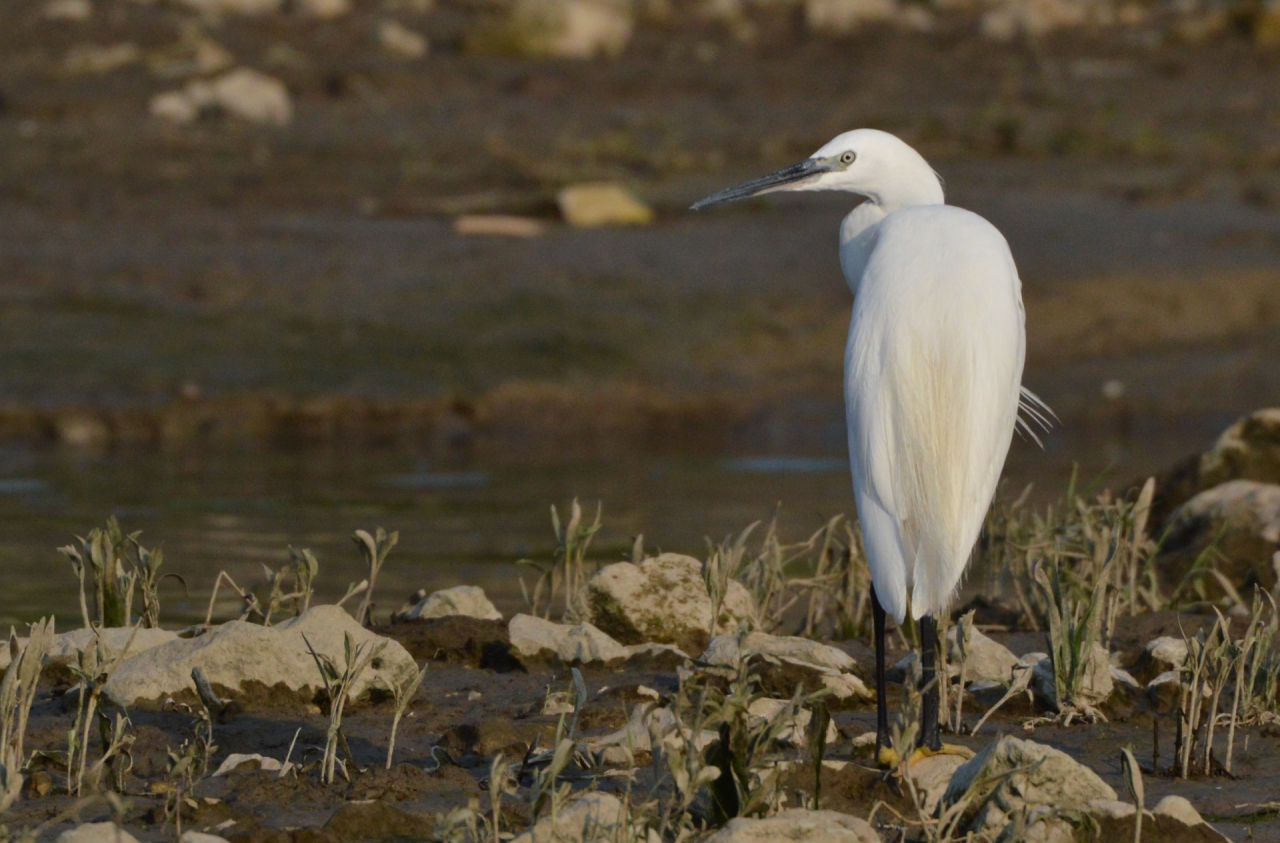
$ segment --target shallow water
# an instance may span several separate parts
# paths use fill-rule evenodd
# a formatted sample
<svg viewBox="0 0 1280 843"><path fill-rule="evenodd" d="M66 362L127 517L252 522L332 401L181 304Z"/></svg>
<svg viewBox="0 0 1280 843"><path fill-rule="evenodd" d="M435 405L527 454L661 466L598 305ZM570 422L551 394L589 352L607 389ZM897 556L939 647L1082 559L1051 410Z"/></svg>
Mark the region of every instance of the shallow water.
<svg viewBox="0 0 1280 843"><path fill-rule="evenodd" d="M554 546L548 507L580 498L589 510L602 500L604 526L593 546L593 557L606 562L626 557L635 534L644 533L647 548L702 553L708 536L719 539L779 510L783 539L801 540L833 514L854 512L847 466L839 445L820 435L783 437L796 448L783 452L746 442L733 454L633 455L615 462L542 465L443 464L403 452L271 451L77 453L52 450L0 450L0 563L5 573L0 599L0 622L17 625L53 611L66 623L77 623L76 585L69 565L55 550L115 513L127 531L142 530L142 544L165 548L165 571L182 575L187 589L171 578L162 587L163 621L173 625L203 618L216 572L224 569L246 588L263 591L263 565L284 566L290 545L313 548L321 562L320 597L333 600L364 575L351 535L356 528L398 530L402 539L377 583L378 612L394 611L411 592L465 583L481 584L506 613L522 607L516 563L520 558L549 559ZM1013 495L1034 482L1036 499L1045 501L1061 493L1076 462L1084 479L1119 487L1205 444L1216 430L1208 421L1120 435L1096 431L1056 432L1041 451L1017 441L1008 462L1004 490ZM237 600L220 599L215 617L234 616Z"/></svg>

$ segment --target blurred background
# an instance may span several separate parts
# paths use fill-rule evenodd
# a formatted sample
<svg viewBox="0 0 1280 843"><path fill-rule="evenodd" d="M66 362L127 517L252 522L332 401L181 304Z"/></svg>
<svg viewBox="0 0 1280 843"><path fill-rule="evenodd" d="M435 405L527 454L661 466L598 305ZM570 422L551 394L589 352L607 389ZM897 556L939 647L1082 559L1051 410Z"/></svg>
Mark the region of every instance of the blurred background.
<svg viewBox="0 0 1280 843"><path fill-rule="evenodd" d="M946 179L949 201L985 214L1009 237L1024 283L1030 345L1026 381L1060 416L1043 449L1016 441L1002 494L1056 498L1076 465L1083 482L1121 488L1203 447L1233 419L1280 396L1280 0L4 0L0 23L0 621L75 614L73 573L54 549L114 513L188 581L189 593L170 580L165 605L177 617L201 617L213 575L223 568L251 589L297 545L317 551L324 594L341 594L361 567L350 531L382 524L402 537L378 590L384 612L416 589L478 582L508 611L521 603L513 563L553 552L549 505L604 502L597 555L617 559L642 532L649 547L691 551L774 512L793 540L853 507L845 456L840 370L851 299L836 262L837 228L852 199L825 195L764 200L695 215L686 206L711 191L800 160L837 133L864 125L892 131L918 147Z"/></svg>

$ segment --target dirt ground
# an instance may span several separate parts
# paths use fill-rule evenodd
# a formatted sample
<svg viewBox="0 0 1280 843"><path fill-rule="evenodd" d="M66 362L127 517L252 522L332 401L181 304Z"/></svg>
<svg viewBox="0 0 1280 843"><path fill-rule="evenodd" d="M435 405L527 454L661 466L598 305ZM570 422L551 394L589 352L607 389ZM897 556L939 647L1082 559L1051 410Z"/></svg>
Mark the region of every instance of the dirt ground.
<svg viewBox="0 0 1280 843"><path fill-rule="evenodd" d="M476 799L485 807L489 798L480 785L496 752L512 763L553 741L558 717L541 713L548 691L566 691L572 682L566 667L496 657L506 633L503 624L463 618L393 625L388 631L417 657L430 661L430 673L399 728L394 768L382 770L392 711L387 701L353 707L343 722L358 772L329 786L321 785L315 768L286 778L249 765L222 776L204 779L195 787L186 827L213 828L232 841L381 840L430 835L436 816ZM1027 737L1063 750L1090 767L1120 793L1125 793L1118 747L1130 746L1144 768L1148 806L1170 793L1187 797L1218 829L1234 840L1280 841L1275 796L1280 790L1280 733L1248 728L1238 738L1234 776L1179 780L1168 774L1174 747L1172 718L1149 705L1144 695L1119 692L1106 707L1108 722L1091 725L1022 727L1034 713L1027 703L1015 701L993 717L978 735L947 736L946 740L979 749L1001 733ZM277 694L271 699L244 697L213 726L216 749L211 772L231 753L257 753L283 760L297 732L293 761L314 762L328 723L317 707L304 701L285 704ZM162 812L167 753L190 735L194 717L188 712L137 708L129 713L137 737L125 781L127 827L144 841L163 839ZM895 783L851 750L851 738L874 729L874 706L861 705L832 714L840 735L825 757L848 765L823 777L823 807L866 816L878 800L902 810L910 803ZM674 669L656 666L645 669L582 669L590 699L579 715L579 735L601 736L624 726L631 708L649 698L636 691L642 685L669 699L679 682ZM68 824L75 799L58 793L61 774L50 770L40 785L48 794L29 790L5 819L10 828L42 826L40 839L51 839ZM66 685L43 687L32 715L28 748L49 751L63 749L70 718L62 699ZM1176 628L1210 624L1210 617L1161 613L1117 630L1117 644ZM812 795L813 777L799 751L795 768L783 780L792 805L799 791ZM1044 641L1036 634L992 634L1018 654L1044 649ZM625 777L585 775L574 786L625 792ZM529 822L529 805L514 797L505 800L505 821L518 829ZM866 641L841 644L865 669L872 663ZM105 819L108 807L99 803L79 811L81 820ZM970 699L964 720L971 728L982 710ZM1159 729L1159 759L1153 758L1153 737ZM890 685L891 700L899 700L899 687Z"/></svg>

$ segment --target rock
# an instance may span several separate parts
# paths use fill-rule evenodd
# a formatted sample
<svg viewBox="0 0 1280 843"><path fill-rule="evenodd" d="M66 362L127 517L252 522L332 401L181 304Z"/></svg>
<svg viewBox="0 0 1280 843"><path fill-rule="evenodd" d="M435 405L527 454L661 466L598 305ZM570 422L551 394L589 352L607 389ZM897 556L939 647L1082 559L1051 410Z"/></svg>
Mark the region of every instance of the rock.
<svg viewBox="0 0 1280 843"><path fill-rule="evenodd" d="M505 16L485 19L467 35L466 45L469 51L487 53L515 53L533 56L587 59L599 55L616 56L624 50L633 33L634 23L631 5L623 0L514 0Z"/></svg>
<svg viewBox="0 0 1280 843"><path fill-rule="evenodd" d="M169 47L153 51L148 55L147 62L152 73L162 78L173 79L194 76L208 76L225 70L235 65L235 58L232 53L217 42L193 30L185 30L178 41Z"/></svg>
<svg viewBox="0 0 1280 843"><path fill-rule="evenodd" d="M1117 800L1096 799L1090 802L1088 806L1088 812L1095 817L1104 817L1110 819L1122 819L1133 816L1136 812L1136 808L1133 804Z"/></svg>
<svg viewBox="0 0 1280 843"><path fill-rule="evenodd" d="M557 202L562 216L571 226L587 228L610 226L647 225L653 221L653 211L623 186L612 183L584 183L563 188L557 195ZM681 559L691 559L677 554L662 554L658 559L677 557ZM700 572L702 565L694 560Z"/></svg>
<svg viewBox="0 0 1280 843"><path fill-rule="evenodd" d="M207 833L193 830L187 830L182 833L179 839L178 843L229 843L226 839L217 835Z"/></svg>
<svg viewBox="0 0 1280 843"><path fill-rule="evenodd" d="M754 655L762 656L765 669L761 671L762 689L767 693L790 697L799 682L814 690L819 686L832 689L832 702L850 702L873 699L875 695L854 672L858 664L845 652L834 647L799 637L775 636L760 632L751 632L740 639L739 634L719 635L711 641L700 660L709 666L735 670L741 658Z"/></svg>
<svg viewBox="0 0 1280 843"><path fill-rule="evenodd" d="M488 599L481 587L462 585L434 592L424 597L411 607L403 608L396 616L396 620L409 620L455 616L466 616L486 620L503 620L503 616Z"/></svg>
<svg viewBox="0 0 1280 843"><path fill-rule="evenodd" d="M1093 657L1089 663L1075 703L1095 706L1109 699L1115 688L1108 651L1098 643L1093 645ZM1057 696L1054 668L1051 657L1045 656L1035 663L1031 683L1031 688L1038 705L1052 711L1059 711L1061 703Z"/></svg>
<svg viewBox="0 0 1280 843"><path fill-rule="evenodd" d="M1200 825L1205 822L1199 813L1186 798L1176 795L1167 795L1159 801L1152 810L1152 814L1168 816L1178 820L1188 826Z"/></svg>
<svg viewBox="0 0 1280 843"><path fill-rule="evenodd" d="M879 843L880 837L865 820L847 814L823 810L790 809L764 819L735 818L719 831L705 839L705 843L812 843Z"/></svg>
<svg viewBox="0 0 1280 843"><path fill-rule="evenodd" d="M454 222L454 233L465 236L503 236L529 238L536 237L544 233L546 228L542 221L535 218L510 215L487 215L477 214L460 216Z"/></svg>
<svg viewBox="0 0 1280 843"><path fill-rule="evenodd" d="M408 841L434 840L435 823L432 819L405 811L385 801L377 800L345 802L339 806L324 825L323 829L345 843Z"/></svg>
<svg viewBox="0 0 1280 843"><path fill-rule="evenodd" d="M573 701L573 694L567 691L556 691L547 695L540 713L545 716L557 716L563 714L571 714L576 710Z"/></svg>
<svg viewBox="0 0 1280 843"><path fill-rule="evenodd" d="M91 45L83 45L72 48L63 61L63 72L74 75L97 75L109 73L139 62L142 56L140 49L134 43L119 43L107 46Z"/></svg>
<svg viewBox="0 0 1280 843"><path fill-rule="evenodd" d="M1003 698L1007 690L1006 685L996 681L983 679L972 683L968 686L967 691L984 710L992 707Z"/></svg>
<svg viewBox="0 0 1280 843"><path fill-rule="evenodd" d="M779 740L794 746L804 746L808 728L812 718L812 711L801 707L795 714L792 724L779 734ZM748 714L757 721L770 722L780 715L789 704L789 700L765 698L757 698L748 705ZM838 740L838 732L833 721L828 723L824 743L831 744Z"/></svg>
<svg viewBox="0 0 1280 843"><path fill-rule="evenodd" d="M991 680L1007 684L1012 681L1013 671L1018 664L1018 658L1006 647L993 640L968 624L965 644L964 677L966 683L978 680ZM958 675L961 658L961 649L957 644L957 627L953 626L947 633L948 661L954 675Z"/></svg>
<svg viewBox="0 0 1280 843"><path fill-rule="evenodd" d="M957 769L964 765L969 759L960 755L952 754L940 754L923 758L910 765L908 771L915 785L923 796L925 813L932 815L935 809L944 796Z"/></svg>
<svg viewBox="0 0 1280 843"><path fill-rule="evenodd" d="M647 644L624 646L591 624L585 623L574 625L559 624L529 615L518 614L508 623L511 651L521 658L555 658L565 663L618 662L640 657L670 657L681 660L687 658L683 652L673 647Z"/></svg>
<svg viewBox="0 0 1280 843"><path fill-rule="evenodd" d="M1157 676L1168 671L1180 669L1187 656L1187 645L1184 639L1170 636L1161 636L1149 642L1130 671L1136 680L1143 683L1148 683Z"/></svg>
<svg viewBox="0 0 1280 843"><path fill-rule="evenodd" d="M425 57L428 52L428 42L425 36L408 28L393 20L384 20L378 24L377 35L379 43L383 50L392 55L411 60L419 59Z"/></svg>
<svg viewBox="0 0 1280 843"><path fill-rule="evenodd" d="M325 605L313 607L300 616L271 627L231 620L193 639L176 639L123 661L104 688L106 695L118 705L130 707L179 695L194 696L190 671L198 665L220 695L235 697L265 689L281 688L307 702L323 687L320 675L307 646L307 640L317 652L334 660L340 666L344 664L344 635L349 634L358 646L371 646L383 641L387 645L351 688L352 698L358 698L374 687L386 688L417 675L417 665L400 644L363 628L339 606Z"/></svg>
<svg viewBox="0 0 1280 843"><path fill-rule="evenodd" d="M1096 773L1059 750L1027 740L1004 736L988 746L956 770L943 798L945 805L957 804L980 779L989 781L994 777L1024 768L1002 780L982 801L966 825L958 830L993 839L1009 824L1016 813L1026 809L1035 810L1084 809L1095 800L1115 801L1118 795ZM1032 826L1036 824L1051 825L1042 818L1038 822L1029 820L1027 839L1033 839ZM1053 839L1052 829L1041 829L1039 839Z"/></svg>
<svg viewBox="0 0 1280 843"><path fill-rule="evenodd" d="M617 797L601 792L595 792L584 795L565 808L561 808L555 816L544 816L528 831L514 839L513 843L610 843L622 837L622 830L627 820L627 809Z"/></svg>
<svg viewBox="0 0 1280 843"><path fill-rule="evenodd" d="M894 0L804 0L804 14L806 26L812 31L839 35L852 33L868 23L882 23L891 21L898 15L898 3Z"/></svg>
<svg viewBox="0 0 1280 843"><path fill-rule="evenodd" d="M282 762L276 759L259 754L231 753L227 757L212 775L217 777L226 775L243 765L255 764L258 766L250 769L259 769L269 771L278 771L282 769Z"/></svg>
<svg viewBox="0 0 1280 843"><path fill-rule="evenodd" d="M702 652L710 640L712 603L702 576L702 564L694 558L674 553L665 553L640 563L620 562L606 566L587 582L584 615L593 624L620 642L627 644L656 643L673 645L689 653ZM751 596L740 583L731 581L714 627L717 633L736 632L740 622L755 623L755 609Z"/></svg>
<svg viewBox="0 0 1280 843"><path fill-rule="evenodd" d="M131 627L98 629L98 635L108 659L113 660L127 644L129 655L137 654L178 639L177 634L168 630L140 628L135 632ZM93 632L86 627L75 631L55 635L50 651L48 664L53 665L69 665L77 662L79 652L85 650L93 640ZM7 670L11 660L10 648L0 646L0 671ZM19 646L25 646L27 638L19 638Z"/></svg>
<svg viewBox="0 0 1280 843"><path fill-rule="evenodd" d="M1243 595L1255 584L1269 591L1277 585L1276 572L1272 557L1280 540L1280 485L1247 480L1232 480L1199 493L1176 510L1170 518L1166 536L1156 563L1163 580L1168 583L1180 582L1206 547L1213 544L1223 557L1217 566ZM1206 579L1206 585L1215 586L1213 579Z"/></svg>
<svg viewBox="0 0 1280 843"><path fill-rule="evenodd" d="M210 82L193 80L181 91L171 91L157 95L150 101L150 111L153 116L180 124L192 122L205 111L220 109L248 121L267 125L284 126L291 122L293 113L292 103L286 86L277 79L247 68L239 68L230 71Z"/></svg>
<svg viewBox="0 0 1280 843"><path fill-rule="evenodd" d="M1177 508L1197 494L1231 480L1252 480L1267 483L1280 483L1280 408L1265 408L1240 418L1224 431L1207 451L1189 457L1157 476L1150 520L1157 532ZM1273 2L1268 8L1277 6Z"/></svg>
<svg viewBox="0 0 1280 843"><path fill-rule="evenodd" d="M983 14L980 23L981 32L987 37L999 41L1009 41L1021 34L1034 38L1038 38L1060 29L1078 26L1088 22L1090 9L1087 4L1073 0L1006 0Z"/></svg>
<svg viewBox="0 0 1280 843"><path fill-rule="evenodd" d="M138 843L137 839L127 831L111 822L100 822L80 825L75 828L62 832L57 839L57 843Z"/></svg>
<svg viewBox="0 0 1280 843"><path fill-rule="evenodd" d="M90 0L50 0L44 5L43 14L46 19L52 20L75 21L83 21L91 18L93 9Z"/></svg>

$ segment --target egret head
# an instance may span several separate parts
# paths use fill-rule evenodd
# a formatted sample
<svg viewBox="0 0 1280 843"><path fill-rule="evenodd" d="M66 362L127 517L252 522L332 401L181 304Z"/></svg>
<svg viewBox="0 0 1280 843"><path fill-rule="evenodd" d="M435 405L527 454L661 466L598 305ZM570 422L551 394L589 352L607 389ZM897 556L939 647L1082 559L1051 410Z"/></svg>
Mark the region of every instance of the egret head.
<svg viewBox="0 0 1280 843"><path fill-rule="evenodd" d="M718 192L694 204L693 210L780 191L838 190L860 195L890 211L916 205L943 204L942 181L918 152L894 135L874 129L860 129L841 134L820 148L806 160L780 171Z"/></svg>

